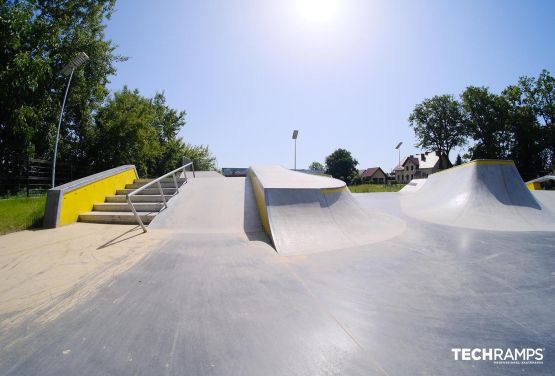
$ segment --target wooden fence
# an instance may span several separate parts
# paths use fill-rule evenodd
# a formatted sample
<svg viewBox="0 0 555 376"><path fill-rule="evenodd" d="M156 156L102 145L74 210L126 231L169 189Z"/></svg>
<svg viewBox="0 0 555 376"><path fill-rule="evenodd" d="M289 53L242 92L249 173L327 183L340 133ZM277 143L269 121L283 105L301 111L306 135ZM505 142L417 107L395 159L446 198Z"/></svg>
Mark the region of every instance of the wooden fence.
<svg viewBox="0 0 555 376"><path fill-rule="evenodd" d="M51 187L52 169L52 162L38 159L19 160L20 164L18 174L0 175L0 196L13 195L25 195L29 196L43 193ZM60 185L91 174L92 172L90 167L64 162L57 162L56 167L56 185Z"/></svg>

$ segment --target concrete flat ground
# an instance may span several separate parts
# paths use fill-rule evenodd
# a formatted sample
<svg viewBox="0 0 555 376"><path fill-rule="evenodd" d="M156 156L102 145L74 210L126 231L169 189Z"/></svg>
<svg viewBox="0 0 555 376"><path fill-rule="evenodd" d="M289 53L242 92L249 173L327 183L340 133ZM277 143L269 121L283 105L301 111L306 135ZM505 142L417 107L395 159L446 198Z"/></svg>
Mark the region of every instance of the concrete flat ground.
<svg viewBox="0 0 555 376"><path fill-rule="evenodd" d="M278 254L253 220L257 211L245 189L245 179L237 178L219 192L233 192L212 202L206 211L215 217L221 207L221 224L206 231L192 225L203 222L203 207L186 201L200 194L203 179L191 180L171 202L167 214L161 213L147 235L134 237L128 241L152 239L135 265L113 274L111 280L52 320L39 321L29 318L17 325L2 325L0 340L0 374L7 375L361 375L472 375L549 374L555 367L555 233L485 231L444 226L407 218L402 212L397 194L359 194L354 197L365 210L384 212L407 224L402 234L379 243L338 250L285 257ZM496 365L487 361L454 361L451 347L544 348L543 365ZM1 236L2 253L11 251L14 245L6 246ZM17 313L2 311L5 321ZM9 275L9 266L2 266L2 276Z"/></svg>

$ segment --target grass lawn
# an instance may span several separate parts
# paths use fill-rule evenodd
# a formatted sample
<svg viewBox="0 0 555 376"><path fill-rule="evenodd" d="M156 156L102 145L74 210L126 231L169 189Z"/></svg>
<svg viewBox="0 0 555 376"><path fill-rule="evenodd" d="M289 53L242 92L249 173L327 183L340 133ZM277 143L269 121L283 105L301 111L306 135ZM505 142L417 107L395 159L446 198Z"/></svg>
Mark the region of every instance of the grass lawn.
<svg viewBox="0 0 555 376"><path fill-rule="evenodd" d="M0 234L5 234L11 232L22 230L32 227L40 226L44 215L46 196L41 196L26 198L28 197L0 199Z"/></svg>
<svg viewBox="0 0 555 376"><path fill-rule="evenodd" d="M380 192L397 192L405 186L405 184L394 184L390 185L376 184L363 184L361 185L349 186L350 191L353 193L359 193Z"/></svg>

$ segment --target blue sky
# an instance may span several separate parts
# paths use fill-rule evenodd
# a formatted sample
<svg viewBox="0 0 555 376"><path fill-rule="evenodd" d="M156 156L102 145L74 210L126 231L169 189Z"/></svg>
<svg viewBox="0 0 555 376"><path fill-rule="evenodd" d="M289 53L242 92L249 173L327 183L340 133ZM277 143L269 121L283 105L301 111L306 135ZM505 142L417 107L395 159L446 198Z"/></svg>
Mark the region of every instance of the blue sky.
<svg viewBox="0 0 555 376"><path fill-rule="evenodd" d="M305 168L313 161L324 162L325 157L339 147L348 149L360 163L358 169L377 166L389 171L397 162L396 143L403 141L402 154L417 153L414 135L406 119L416 104L436 94L459 94L469 85L487 86L497 93L523 75L536 76L544 68L555 74L555 1L523 0L465 0L455 1L433 0L203 0L192 1L176 0L155 1L119 0L106 32L118 47L117 52L131 59L117 65L118 73L111 81L110 89L117 90L127 85L149 96L164 90L169 106L187 111L187 124L180 134L187 143L208 144L217 158L219 167L246 167L253 164L277 164L293 167L292 130L299 129L297 168Z"/></svg>

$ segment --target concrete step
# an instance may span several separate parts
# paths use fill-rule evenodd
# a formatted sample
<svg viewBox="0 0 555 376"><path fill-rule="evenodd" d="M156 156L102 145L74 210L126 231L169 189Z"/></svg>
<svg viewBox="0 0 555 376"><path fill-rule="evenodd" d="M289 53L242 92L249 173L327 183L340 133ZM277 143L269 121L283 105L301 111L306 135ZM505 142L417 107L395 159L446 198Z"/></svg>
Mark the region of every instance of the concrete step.
<svg viewBox="0 0 555 376"><path fill-rule="evenodd" d="M108 212L94 211L92 212L86 212L79 215L79 221L83 222L92 223L122 224L138 224L137 220L132 212ZM139 212L139 215L144 224L148 224L153 220L157 213Z"/></svg>
<svg viewBox="0 0 555 376"><path fill-rule="evenodd" d="M157 188L147 188L142 191L136 194L139 195L159 195L161 191ZM119 189L116 191L116 195L125 195L130 193L134 191L134 189ZM165 195L172 195L176 192L176 188L164 188L162 189Z"/></svg>
<svg viewBox="0 0 555 376"><path fill-rule="evenodd" d="M132 211L127 202L121 203L98 203L93 205L93 211L114 212L123 212ZM135 210L138 212L159 212L163 207L163 203L148 202L146 203L134 203Z"/></svg>
<svg viewBox="0 0 555 376"><path fill-rule="evenodd" d="M131 183L133 184L128 184L124 187L127 189L136 189L141 187L145 185L147 183ZM172 179L172 181L170 182L161 182L162 187L165 188L175 188L175 184ZM149 187L150 188L157 188L157 185L155 184ZM178 181L178 186L180 186L183 184L179 182Z"/></svg>
<svg viewBox="0 0 555 376"><path fill-rule="evenodd" d="M131 197L132 202L136 202L153 203L162 202L162 196L158 194L154 195L135 195ZM110 195L106 197L106 203L126 203L126 195ZM169 200L174 196L170 195L165 195L166 200Z"/></svg>
<svg viewBox="0 0 555 376"><path fill-rule="evenodd" d="M135 183L141 184L145 184L155 179L143 178L139 178L141 179L135 179L134 182ZM173 178L169 177L171 178L165 178L161 180L161 182L166 183L173 183ZM184 178L177 178L178 184L182 184L185 183L186 179Z"/></svg>

